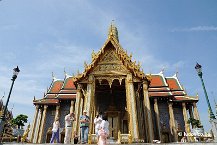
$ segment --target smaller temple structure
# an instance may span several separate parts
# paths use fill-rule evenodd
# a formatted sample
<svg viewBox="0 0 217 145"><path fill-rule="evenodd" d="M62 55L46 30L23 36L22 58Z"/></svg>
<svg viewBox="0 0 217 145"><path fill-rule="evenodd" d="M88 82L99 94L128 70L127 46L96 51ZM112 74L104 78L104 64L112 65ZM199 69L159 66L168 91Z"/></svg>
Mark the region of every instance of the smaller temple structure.
<svg viewBox="0 0 217 145"><path fill-rule="evenodd" d="M90 64L84 63L84 71L74 76L70 76L65 73L64 79L60 80L53 77L51 84L47 91L41 99L34 99L33 103L35 106L35 116L32 125L32 130L30 134L30 140L34 143L47 143L50 141L52 124L56 117L60 117L61 131L61 142L63 142L64 134L64 116L70 112L74 112L77 119L73 124L73 131L80 132L79 122L79 118L83 110L87 110L90 117L89 136L94 136L94 118L100 111L108 114L109 128L110 133L108 138L120 141L119 137L123 134L128 134L133 143L142 141L147 142L153 142L153 140L159 140L162 142L175 142L180 141L182 136L179 136L179 132L185 132L190 133L190 127L187 122L189 117L199 120L199 114L197 108L198 96L189 96L182 86L176 74L170 77L166 77L162 71L156 74L145 74L141 68L141 64L132 60L132 55L130 55L120 46L117 28L112 24L109 28L108 37L104 44L98 52L92 52L92 60Z"/></svg>

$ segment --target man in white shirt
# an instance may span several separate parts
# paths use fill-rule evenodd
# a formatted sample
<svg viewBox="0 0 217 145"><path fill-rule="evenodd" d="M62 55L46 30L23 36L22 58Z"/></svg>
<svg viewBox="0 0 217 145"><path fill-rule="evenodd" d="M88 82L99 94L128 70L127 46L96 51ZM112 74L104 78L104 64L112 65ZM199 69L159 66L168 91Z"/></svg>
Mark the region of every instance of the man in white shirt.
<svg viewBox="0 0 217 145"><path fill-rule="evenodd" d="M72 122L76 120L75 117L74 113L69 113L71 114L67 114L65 117L65 133L64 144L70 144L70 140L72 132Z"/></svg>

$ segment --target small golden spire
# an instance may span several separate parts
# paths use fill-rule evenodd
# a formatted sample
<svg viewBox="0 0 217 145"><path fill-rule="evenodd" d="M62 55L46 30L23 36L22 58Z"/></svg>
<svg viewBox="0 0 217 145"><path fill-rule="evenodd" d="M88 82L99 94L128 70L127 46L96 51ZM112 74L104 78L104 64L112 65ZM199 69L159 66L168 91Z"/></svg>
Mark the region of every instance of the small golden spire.
<svg viewBox="0 0 217 145"><path fill-rule="evenodd" d="M118 31L114 23L114 20L112 20L112 22L109 28L109 29L108 37L112 37L115 38L119 43L118 32Z"/></svg>

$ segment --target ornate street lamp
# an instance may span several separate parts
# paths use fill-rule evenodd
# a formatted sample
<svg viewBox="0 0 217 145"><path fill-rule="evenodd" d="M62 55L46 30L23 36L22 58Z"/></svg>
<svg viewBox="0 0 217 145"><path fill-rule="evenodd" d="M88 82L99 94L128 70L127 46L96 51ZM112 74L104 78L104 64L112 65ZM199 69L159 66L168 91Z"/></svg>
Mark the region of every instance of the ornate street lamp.
<svg viewBox="0 0 217 145"><path fill-rule="evenodd" d="M199 77L200 77L202 84L206 99L208 106L209 113L210 119L215 119L215 115L213 114L211 106L209 100L206 90L204 82L202 76L202 66L201 65L197 63L195 67L195 68L197 72Z"/></svg>
<svg viewBox="0 0 217 145"><path fill-rule="evenodd" d="M0 118L0 141L1 141L3 133L3 131L5 123L6 117L5 116L7 112L7 108L9 101L13 86L18 74L20 71L18 67L17 65L17 67L13 69L13 75L11 81L12 79L12 82L8 97L6 103L5 107L4 105L4 110L1 117Z"/></svg>

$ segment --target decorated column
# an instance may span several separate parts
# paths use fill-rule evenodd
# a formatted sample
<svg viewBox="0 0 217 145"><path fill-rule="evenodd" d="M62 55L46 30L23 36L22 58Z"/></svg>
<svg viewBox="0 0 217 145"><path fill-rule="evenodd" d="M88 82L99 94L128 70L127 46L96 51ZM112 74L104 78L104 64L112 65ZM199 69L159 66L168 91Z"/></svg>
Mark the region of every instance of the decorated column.
<svg viewBox="0 0 217 145"><path fill-rule="evenodd" d="M133 139L136 140L139 138L138 124L138 120L137 115L136 107L135 92L132 78L132 74L128 74L127 76L126 83L126 91L127 89L126 96L128 104L127 108L129 108L129 112L131 117L130 118L131 131Z"/></svg>
<svg viewBox="0 0 217 145"><path fill-rule="evenodd" d="M30 141L32 144L33 142L35 132L36 124L38 116L39 111L38 113L39 110L39 106L37 104L35 107L35 113L33 122L31 130Z"/></svg>
<svg viewBox="0 0 217 145"><path fill-rule="evenodd" d="M75 101L73 100L71 100L70 113L74 113L75 107L74 109Z"/></svg>
<svg viewBox="0 0 217 145"><path fill-rule="evenodd" d="M79 121L80 117L83 113L84 108L83 110L84 104L84 97L81 97L80 105L79 112L77 120L78 124L77 131L77 133L80 133L80 122Z"/></svg>
<svg viewBox="0 0 217 145"><path fill-rule="evenodd" d="M200 120L198 110L195 102L193 102L193 106L194 114L194 119Z"/></svg>
<svg viewBox="0 0 217 145"><path fill-rule="evenodd" d="M151 111L150 102L148 94L148 86L147 82L143 82L143 88L144 100L143 104L144 102L144 110L146 115L145 116L146 121L147 135L146 133L147 137L147 138L149 142L153 142L154 137L152 136L154 136L153 125Z"/></svg>
<svg viewBox="0 0 217 145"><path fill-rule="evenodd" d="M91 106L93 102L92 102L94 94L95 84L94 85L95 81L94 76L90 75L88 79L87 90L87 97L86 95L87 99L86 97L85 107L87 107L83 109L86 109L87 113L88 116L91 117L90 114L91 116L92 107Z"/></svg>
<svg viewBox="0 0 217 145"><path fill-rule="evenodd" d="M160 141L161 139L161 134L160 121L159 112L157 99L155 97L154 102L154 109L156 116L156 121L157 127L159 138Z"/></svg>
<svg viewBox="0 0 217 145"><path fill-rule="evenodd" d="M83 107L79 104L81 104L81 100L82 94L81 89L82 89L80 84L78 84L77 89L76 101L75 106L75 113L76 121L74 121L73 126L73 131L76 131L78 133L79 126L80 108L81 108Z"/></svg>
<svg viewBox="0 0 217 145"><path fill-rule="evenodd" d="M193 106L189 106L189 114L191 118L194 118L192 107Z"/></svg>
<svg viewBox="0 0 217 145"><path fill-rule="evenodd" d="M171 102L168 103L169 110L170 122L170 126L171 134L172 134L174 138L173 142L174 140L175 142L178 141L177 130L175 126L175 122L173 110L173 105L172 107L173 103Z"/></svg>
<svg viewBox="0 0 217 145"><path fill-rule="evenodd" d="M41 107L39 110L39 114L38 123L36 124L38 124L36 132L36 139L35 143L38 143L39 139L40 130L41 126L42 117L43 113L43 109Z"/></svg>
<svg viewBox="0 0 217 145"><path fill-rule="evenodd" d="M185 126L185 131L186 133L190 133L190 127L188 123L187 124L188 119L186 107L186 103L184 102L183 101L182 106L183 114ZM189 135L188 137L187 135L187 140L190 141Z"/></svg>
<svg viewBox="0 0 217 145"><path fill-rule="evenodd" d="M92 111L93 107L92 107L94 104L93 100L94 100L95 84L95 79L93 75L89 75L87 87L87 93L85 102L85 106L84 110L85 108L87 112L87 114L90 118L90 121L92 121L94 120L91 120L92 116ZM90 123L89 129L89 133L93 132L92 131L92 124L94 123Z"/></svg>
<svg viewBox="0 0 217 145"><path fill-rule="evenodd" d="M59 118L59 114L60 106L58 104L56 107L55 118L56 121L57 117Z"/></svg>
<svg viewBox="0 0 217 145"><path fill-rule="evenodd" d="M70 113L74 113L74 107L75 101L73 100L71 100ZM71 139L73 139L74 134L74 130L72 130L71 135ZM77 119L77 118L76 117L76 119Z"/></svg>
<svg viewBox="0 0 217 145"><path fill-rule="evenodd" d="M40 130L39 139L38 143L42 143L43 138L44 134L43 136L44 132L45 123L46 119L47 111L48 106L46 105L44 105L44 109L43 114L41 126Z"/></svg>

